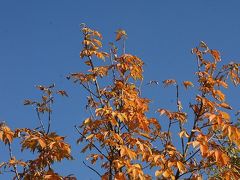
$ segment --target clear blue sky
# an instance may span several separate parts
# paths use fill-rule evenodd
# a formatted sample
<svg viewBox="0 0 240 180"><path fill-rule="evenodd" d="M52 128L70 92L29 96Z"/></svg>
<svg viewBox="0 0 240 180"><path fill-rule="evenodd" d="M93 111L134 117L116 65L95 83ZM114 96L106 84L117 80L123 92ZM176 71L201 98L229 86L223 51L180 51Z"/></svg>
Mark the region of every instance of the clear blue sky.
<svg viewBox="0 0 240 180"><path fill-rule="evenodd" d="M77 0L65 1L61 0L41 1L26 0L22 1L16 0L0 1L0 120L5 120L11 128L24 127L36 127L37 122L35 113L31 108L23 106L23 100L27 98L37 98L39 94L33 85L41 84L45 85L55 82L58 88L64 88L69 94L70 98L57 98L53 113L53 130L64 136L67 136L67 141L73 144L73 155L77 160L63 163L62 166L58 166L57 171L66 175L73 173L80 179L96 179L95 174L81 164L84 155L79 153L81 147L74 144L78 134L74 130L73 126L80 123L87 116L83 109L85 101L84 93L79 87L66 80L65 76L69 73L83 70L79 55L81 44L81 36L79 24L83 22L89 26L103 33L105 46L109 42L114 40L114 31L121 27L128 32L127 52L138 56L146 62L144 75L146 84L149 80L162 80L170 78L175 78L180 81L193 79L193 73L196 69L194 56L190 53L191 48L195 47L202 39L212 48L220 50L224 62L235 61L240 62L240 52L239 48L240 38L240 1L236 0L229 1L221 0L201 0L169 1L157 0L147 1L141 0L119 1L109 0L103 1L95 0L89 1ZM154 99L154 107L174 104L173 91L155 87L144 87L144 96ZM239 107L239 89L231 91L234 96L229 97L228 101ZM6 159L4 145L0 143L1 161ZM24 158L20 154L16 152L17 158ZM4 179L5 175L1 175L0 179Z"/></svg>

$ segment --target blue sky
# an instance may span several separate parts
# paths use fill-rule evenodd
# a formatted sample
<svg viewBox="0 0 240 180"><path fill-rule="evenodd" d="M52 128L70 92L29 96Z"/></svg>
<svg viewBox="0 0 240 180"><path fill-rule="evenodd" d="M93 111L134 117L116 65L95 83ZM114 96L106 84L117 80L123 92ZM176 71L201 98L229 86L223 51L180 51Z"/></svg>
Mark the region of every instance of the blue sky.
<svg viewBox="0 0 240 180"><path fill-rule="evenodd" d="M70 98L57 98L54 108L53 117L53 130L64 136L67 136L67 141L73 143L73 154L77 161L64 162L63 168L57 167L59 172L67 175L73 173L79 178L86 179L95 179L96 177L93 172L82 165L83 154L80 154L80 147L74 144L78 136L73 127L80 122L87 116L83 108L85 101L84 92L77 86L66 80L65 75L83 70L79 54L81 47L81 36L79 24L83 22L89 26L100 31L103 35L105 45L114 40L114 32L121 27L128 32L127 52L138 56L146 62L144 75L146 84L149 80L157 80L161 81L165 79L174 78L180 81L194 79L193 73L196 71L194 57L190 52L201 40L205 41L210 48L217 49L221 52L223 62L235 61L240 62L239 44L240 40L240 20L239 1L210 0L195 1L191 0L179 1L168 1L158 0L146 1L142 0L120 1L99 1L95 0L89 1L73 0L69 1L57 0L45 1L47 0L37 1L28 0L22 1L6 1L0 0L0 6L0 120L6 121L11 128L24 127L36 127L37 122L35 113L31 108L23 106L23 100L27 98L37 98L39 94L34 85L40 84L47 85L54 82L59 89L64 89L69 93ZM170 106L175 103L174 91L163 89L159 87L144 87L143 95L153 100L153 107ZM239 108L239 89L233 89L228 101ZM0 154L4 153L3 143L1 143ZM192 99L188 95L182 94L186 98ZM16 152L17 157L21 158L20 154ZM6 157L1 155L0 161ZM8 176L0 175L1 179Z"/></svg>

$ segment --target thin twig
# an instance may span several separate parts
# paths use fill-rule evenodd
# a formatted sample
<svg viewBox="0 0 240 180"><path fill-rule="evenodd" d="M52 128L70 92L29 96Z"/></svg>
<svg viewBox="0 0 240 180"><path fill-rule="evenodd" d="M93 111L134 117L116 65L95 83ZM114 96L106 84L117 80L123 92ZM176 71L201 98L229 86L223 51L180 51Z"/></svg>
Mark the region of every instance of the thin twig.
<svg viewBox="0 0 240 180"><path fill-rule="evenodd" d="M179 98L179 87L180 86L176 85L176 92L177 100L176 98L177 103L176 101L177 104L178 112L181 112L181 106ZM181 143L182 149L183 157L185 157L184 148L185 144L184 146L184 141L182 137L181 139ZM179 127L181 133L183 130L182 123L183 122L179 121Z"/></svg>
<svg viewBox="0 0 240 180"><path fill-rule="evenodd" d="M47 135L49 133L51 125L51 102L50 100L48 106L49 104L49 108L47 109L49 109L48 114L48 122ZM52 99L51 95L49 98L50 99Z"/></svg>
<svg viewBox="0 0 240 180"><path fill-rule="evenodd" d="M81 82L79 83L92 95L97 98L100 98L95 94L87 87Z"/></svg>
<svg viewBox="0 0 240 180"><path fill-rule="evenodd" d="M126 36L124 34L123 41L123 54L127 53L126 52Z"/></svg>
<svg viewBox="0 0 240 180"><path fill-rule="evenodd" d="M200 148L198 148L197 151L194 152L191 156L187 158L184 162L185 163L189 160L193 158L200 150Z"/></svg>
<svg viewBox="0 0 240 180"><path fill-rule="evenodd" d="M8 144L9 154L10 159L14 159L13 158L12 150L10 142L6 143ZM20 180L20 178L17 168L16 164L14 165L13 166L15 175L16 175L17 180Z"/></svg>
<svg viewBox="0 0 240 180"><path fill-rule="evenodd" d="M110 61L112 66L111 70L112 69L113 79L114 83L113 81L114 84L116 80L116 77L114 69L113 56L113 51L111 47L110 52Z"/></svg>
<svg viewBox="0 0 240 180"><path fill-rule="evenodd" d="M94 84L95 84L98 95L98 99L99 99L102 106L103 108L104 106L104 104L102 99L101 96L99 85L97 79L97 77L94 82ZM91 66L91 69L94 70L94 66L92 61L92 57L90 56L88 56L89 61Z"/></svg>
<svg viewBox="0 0 240 180"><path fill-rule="evenodd" d="M96 170L88 165L83 161L82 161L85 166L86 166L93 171L100 177L102 177L100 173Z"/></svg>
<svg viewBox="0 0 240 180"><path fill-rule="evenodd" d="M110 159L104 154L102 152L95 144L92 144L95 149L108 160ZM74 126L78 133L88 141L89 142L91 142L87 139L86 138L86 136L82 134L76 125Z"/></svg>
<svg viewBox="0 0 240 180"><path fill-rule="evenodd" d="M39 108L36 108L37 116L40 123L41 128L44 133L45 133L45 130L43 122L40 117L40 115L38 109Z"/></svg>

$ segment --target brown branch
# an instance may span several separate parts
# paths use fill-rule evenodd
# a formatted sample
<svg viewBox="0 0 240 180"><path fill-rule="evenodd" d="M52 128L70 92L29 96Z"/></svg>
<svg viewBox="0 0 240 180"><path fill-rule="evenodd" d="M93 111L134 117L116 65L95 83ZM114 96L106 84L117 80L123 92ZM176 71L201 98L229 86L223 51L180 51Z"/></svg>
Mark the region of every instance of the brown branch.
<svg viewBox="0 0 240 180"><path fill-rule="evenodd" d="M94 82L94 84L95 84L98 95L98 99L99 99L102 106L103 108L104 106L104 104L102 99L101 96L99 85L97 79L97 77ZM89 61L91 66L91 69L94 70L94 66L92 61L92 57L90 56L88 56Z"/></svg>

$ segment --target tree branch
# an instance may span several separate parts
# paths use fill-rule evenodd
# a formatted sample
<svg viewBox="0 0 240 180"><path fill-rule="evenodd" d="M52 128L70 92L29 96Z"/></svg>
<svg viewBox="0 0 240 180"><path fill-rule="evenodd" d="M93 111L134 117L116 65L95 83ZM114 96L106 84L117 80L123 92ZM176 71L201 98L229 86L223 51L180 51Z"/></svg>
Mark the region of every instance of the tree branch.
<svg viewBox="0 0 240 180"><path fill-rule="evenodd" d="M102 177L100 173L93 168L88 165L83 161L82 161L85 166L86 166L93 171L100 177Z"/></svg>
<svg viewBox="0 0 240 180"><path fill-rule="evenodd" d="M92 144L95 149L108 160L110 159L104 154L102 152L95 144ZM76 125L74 126L78 133L88 141L89 142L91 142L87 139L86 138L86 136L82 134Z"/></svg>
<svg viewBox="0 0 240 180"><path fill-rule="evenodd" d="M8 143L9 155L10 159L13 159L13 157L11 145L9 141L8 141L7 145ZM16 175L17 180L20 180L20 176L18 172L16 164L13 165L15 175Z"/></svg>

